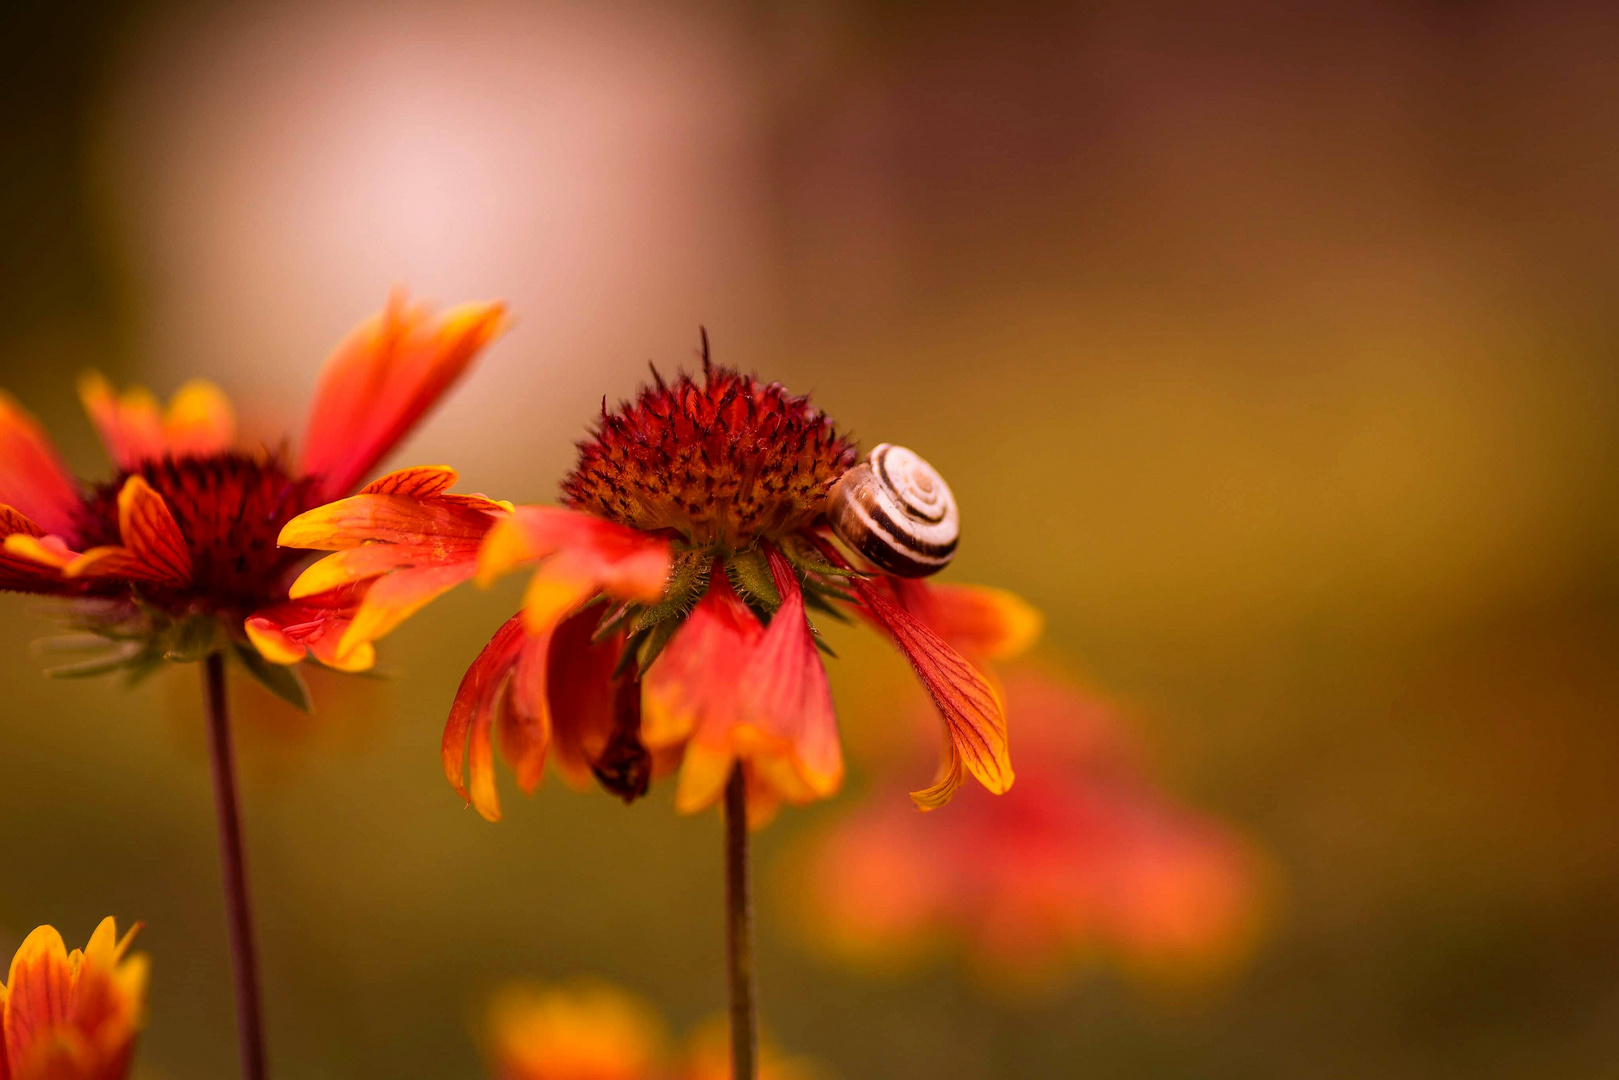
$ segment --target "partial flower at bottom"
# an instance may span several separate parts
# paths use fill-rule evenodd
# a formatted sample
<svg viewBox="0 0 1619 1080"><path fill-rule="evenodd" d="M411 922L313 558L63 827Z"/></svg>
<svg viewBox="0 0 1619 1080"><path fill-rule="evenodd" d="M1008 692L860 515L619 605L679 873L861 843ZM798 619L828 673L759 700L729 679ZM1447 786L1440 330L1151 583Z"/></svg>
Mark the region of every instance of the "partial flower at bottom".
<svg viewBox="0 0 1619 1080"><path fill-rule="evenodd" d="M1018 651L1037 634L1040 619L1022 600L997 590L899 580L835 540L827 517L829 492L857 464L857 449L807 398L706 360L700 375L655 380L633 400L603 411L562 486L563 506L459 507L447 505L450 470L412 491L368 492L306 513L287 524L281 543L335 551L292 585L292 598L347 588L366 590L350 623L333 629L339 657L365 648L449 584L474 576L484 584L517 567L534 567L521 611L501 627L469 669L456 696L441 746L449 782L490 821L501 816L493 769L495 738L525 793L539 785L548 756L570 783L596 781L628 801L644 794L654 776L677 770L675 806L690 813L715 804L735 768L743 771L750 823L766 822L783 802L799 805L834 795L844 779L843 751L815 619L867 618L907 657L944 723L946 759L934 785L912 795L924 810L946 803L969 773L993 793L1013 785L1003 706L993 684L951 641L987 656Z"/></svg>
<svg viewBox="0 0 1619 1080"><path fill-rule="evenodd" d="M608 983L593 979L560 984L514 982L499 989L490 1001L481 1033L491 1080L731 1080L724 1018L700 1026L679 1048L672 1043L663 1020L652 1006ZM787 1058L768 1045L763 1050L758 1080L817 1080L825 1075L804 1058Z"/></svg>
<svg viewBox="0 0 1619 1080"><path fill-rule="evenodd" d="M5 985L0 988L0 1077L4 1080L124 1080L130 1073L137 1035L143 1023L148 969L145 955L126 955L139 923L120 940L113 917L102 920L84 949L68 952L60 935L52 926L41 926L28 935L12 959Z"/></svg>
<svg viewBox="0 0 1619 1080"><path fill-rule="evenodd" d="M898 814L885 794L897 782L893 763L880 772L870 797L788 858L782 894L805 938L824 951L865 968L904 968L944 949L959 948L974 965L1002 980L1030 984L1052 981L1095 955L1113 958L1127 968L1162 975L1198 974L1226 966L1244 954L1258 927L1263 866L1254 849L1236 832L1174 800L1151 781L1116 712L1061 678L1037 667L1019 665L1006 673L1005 694L1017 716L1022 765L1017 789L996 800L965 792L949 815Z"/></svg>

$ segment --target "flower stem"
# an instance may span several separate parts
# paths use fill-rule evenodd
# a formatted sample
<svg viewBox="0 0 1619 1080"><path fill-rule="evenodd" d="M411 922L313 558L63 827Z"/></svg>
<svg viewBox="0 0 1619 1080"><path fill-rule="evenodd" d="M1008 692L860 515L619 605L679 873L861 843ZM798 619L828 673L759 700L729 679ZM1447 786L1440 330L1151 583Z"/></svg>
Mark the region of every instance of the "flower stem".
<svg viewBox="0 0 1619 1080"><path fill-rule="evenodd" d="M266 1072L261 1001L233 755L227 703L224 656L218 651L209 654L204 662L206 709L210 740L210 752L235 991L240 1060L243 1080L265 1080Z"/></svg>
<svg viewBox="0 0 1619 1080"><path fill-rule="evenodd" d="M756 1080L757 1022L753 975L752 924L745 783L742 769L739 764L733 770L726 787L724 809L726 853L727 957L729 988L732 1080Z"/></svg>

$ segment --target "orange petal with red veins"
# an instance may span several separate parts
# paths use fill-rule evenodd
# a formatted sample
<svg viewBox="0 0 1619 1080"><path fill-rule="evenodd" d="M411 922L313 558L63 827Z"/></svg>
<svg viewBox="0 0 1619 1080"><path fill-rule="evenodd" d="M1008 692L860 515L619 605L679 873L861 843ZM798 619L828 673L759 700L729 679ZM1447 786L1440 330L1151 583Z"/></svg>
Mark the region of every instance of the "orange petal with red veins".
<svg viewBox="0 0 1619 1080"><path fill-rule="evenodd" d="M468 303L433 317L420 305L408 304L396 293L381 313L365 321L336 349L319 379L298 464L301 474L321 476L323 493L329 498L348 491L405 437L506 324L503 303Z"/></svg>
<svg viewBox="0 0 1619 1080"><path fill-rule="evenodd" d="M63 571L64 576L121 577L182 588L191 582L192 562L189 548L165 500L137 473L127 478L118 496L120 536L123 545L93 548L76 557Z"/></svg>
<svg viewBox="0 0 1619 1080"><path fill-rule="evenodd" d="M215 385L204 380L193 380L181 386L171 398L163 418L163 449L171 457L204 456L220 453L230 449L235 440L236 424L235 415L228 397Z"/></svg>
<svg viewBox="0 0 1619 1080"><path fill-rule="evenodd" d="M75 482L37 421L6 393L0 391L0 501L38 524L44 533L60 535L71 540L76 535L75 525L82 503Z"/></svg>
<svg viewBox="0 0 1619 1080"><path fill-rule="evenodd" d="M64 1025L71 1014L73 985L75 972L60 934L51 926L40 926L28 935L12 959L6 984L3 1024L6 1057L11 1061L23 1062L29 1059L40 1039L50 1037L53 1029Z"/></svg>
<svg viewBox="0 0 1619 1080"><path fill-rule="evenodd" d="M895 579L893 583L903 605L955 648L967 654L992 660L1009 659L1027 650L1039 637L1044 627L1044 616L1025 600L1010 591L984 586L933 583Z"/></svg>
<svg viewBox="0 0 1619 1080"><path fill-rule="evenodd" d="M338 551L371 541L418 546L425 552L459 549L466 542L480 543L497 519L484 510L447 501L445 496L421 499L395 494L362 494L330 503L295 517L284 526L277 543L283 547Z"/></svg>
<svg viewBox="0 0 1619 1080"><path fill-rule="evenodd" d="M525 640L520 616L514 616L501 627L468 669L460 684L443 734L441 754L445 775L458 794L474 804L482 816L491 821L500 820L500 809L493 781L489 729L498 694L512 667ZM469 790L466 774L469 762L469 737L471 741L471 785Z"/></svg>
<svg viewBox="0 0 1619 1080"><path fill-rule="evenodd" d="M99 434L109 456L120 469L133 469L143 461L160 459L164 452L164 423L158 400L144 387L132 387L119 394L99 372L90 371L80 376L78 388L82 404Z"/></svg>
<svg viewBox="0 0 1619 1080"><path fill-rule="evenodd" d="M931 809L948 801L959 783L960 768L970 771L991 793L1002 794L1012 786L1013 776L1007 746L1006 722L1001 703L987 680L933 630L897 603L881 579L856 579L850 583L872 619L884 629L910 662L945 721L955 761L948 760L942 778L930 788L912 794L921 809Z"/></svg>
<svg viewBox="0 0 1619 1080"><path fill-rule="evenodd" d="M744 668L764 629L731 588L723 572L717 565L709 589L643 677L642 741L650 748L659 749L689 738L701 727L707 727L712 737L727 744L736 718L737 695Z"/></svg>
<svg viewBox="0 0 1619 1080"><path fill-rule="evenodd" d="M441 494L449 490L458 479L458 472L449 466L415 466L391 472L363 486L357 494L378 494L399 495L420 498Z"/></svg>

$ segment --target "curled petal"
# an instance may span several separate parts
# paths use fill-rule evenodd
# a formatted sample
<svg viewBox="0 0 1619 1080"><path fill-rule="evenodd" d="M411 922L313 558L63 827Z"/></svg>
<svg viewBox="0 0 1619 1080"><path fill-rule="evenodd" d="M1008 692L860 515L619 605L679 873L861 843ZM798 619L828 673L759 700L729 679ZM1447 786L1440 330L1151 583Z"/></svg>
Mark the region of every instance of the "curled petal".
<svg viewBox="0 0 1619 1080"><path fill-rule="evenodd" d="M177 587L189 585L192 575L192 559L186 540L162 496L151 487L140 474L128 476L118 495L118 505L121 545L93 548L80 555L63 569L66 577L119 577Z"/></svg>
<svg viewBox="0 0 1619 1080"><path fill-rule="evenodd" d="M409 304L396 293L381 313L365 321L338 347L320 376L300 457L300 472L321 477L323 493L329 498L349 491L407 435L506 324L503 303L474 303L452 308L433 318L422 305Z"/></svg>
<svg viewBox="0 0 1619 1080"><path fill-rule="evenodd" d="M270 662L286 665L295 664L310 654L327 666L346 671L368 670L375 663L375 649L367 642L344 653L340 648L344 634L353 620L366 586L362 583L276 604L257 612L245 621L244 629L250 641L261 655Z"/></svg>
<svg viewBox="0 0 1619 1080"><path fill-rule="evenodd" d="M361 488L358 494L373 494L398 495L423 498L447 492L458 479L458 471L448 466L416 466L397 470L375 480Z"/></svg>
<svg viewBox="0 0 1619 1080"><path fill-rule="evenodd" d="M461 797L471 802L486 820L497 821L501 815L494 781L490 728L500 690L511 671L525 640L520 616L514 616L501 627L468 669L458 689L443 735L441 754L446 777Z"/></svg>
<svg viewBox="0 0 1619 1080"><path fill-rule="evenodd" d="M964 654L991 660L1005 660L1025 652L1039 637L1044 627L1044 616L1029 603L1010 591L985 586L930 583L918 580L894 579L892 583L902 605L925 622L944 640Z"/></svg>
<svg viewBox="0 0 1619 1080"><path fill-rule="evenodd" d="M7 394L0 392L0 501L38 524L45 533L59 535L71 541L76 536L76 520L83 503L73 479L38 422Z"/></svg>
<svg viewBox="0 0 1619 1080"><path fill-rule="evenodd" d="M850 582L870 618L880 626L908 659L944 719L951 742L951 753L940 780L929 788L912 795L921 809L931 809L948 801L960 782L960 771L963 767L992 792L1000 795L1010 788L1014 778L1008 754L1005 715L1000 701L989 682L937 633L897 603L883 580L856 578Z"/></svg>

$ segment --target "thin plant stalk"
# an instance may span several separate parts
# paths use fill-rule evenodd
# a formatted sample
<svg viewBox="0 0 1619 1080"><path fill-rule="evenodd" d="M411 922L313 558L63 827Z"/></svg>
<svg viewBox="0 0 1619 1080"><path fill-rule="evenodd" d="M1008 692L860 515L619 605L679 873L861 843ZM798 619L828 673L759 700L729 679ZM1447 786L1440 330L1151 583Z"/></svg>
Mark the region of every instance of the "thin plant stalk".
<svg viewBox="0 0 1619 1080"><path fill-rule="evenodd" d="M226 692L225 663L222 653L215 651L204 660L206 713L208 721L210 753L227 916L231 948L242 1080L263 1080L267 1077L261 998L256 954Z"/></svg>
<svg viewBox="0 0 1619 1080"><path fill-rule="evenodd" d="M732 1072L732 1080L757 1080L757 1015L753 971L752 934L752 913L745 781L739 765L733 771L726 786L724 808L726 867L726 933Z"/></svg>

